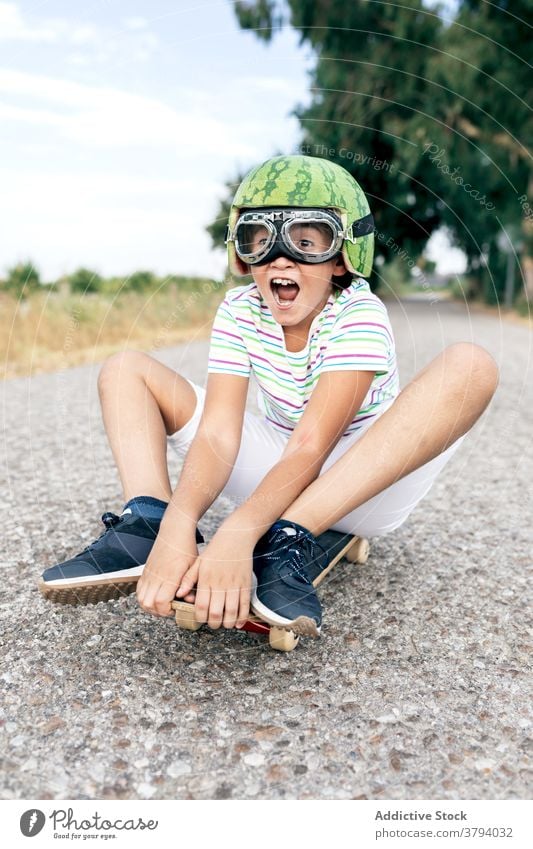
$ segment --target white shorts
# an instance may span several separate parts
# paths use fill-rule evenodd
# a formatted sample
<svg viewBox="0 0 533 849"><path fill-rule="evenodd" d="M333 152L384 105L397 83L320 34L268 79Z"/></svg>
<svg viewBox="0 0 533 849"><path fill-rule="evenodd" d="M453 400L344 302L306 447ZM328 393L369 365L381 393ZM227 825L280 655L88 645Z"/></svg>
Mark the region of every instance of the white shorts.
<svg viewBox="0 0 533 849"><path fill-rule="evenodd" d="M342 518L333 528L340 531L368 538L387 534L402 525L416 506L428 492L440 472L463 441L464 435L437 457L395 483ZM287 443L287 437L273 429L267 422L251 412L246 411L240 448L231 476L221 494L238 504L246 500L280 458ZM182 429L166 439L181 458L185 456L196 433L202 413L206 391L189 380L196 393L197 405L194 415ZM374 418L359 430L340 440L322 467L321 474L333 465L363 434L376 419ZM381 414L388 408L389 404L383 407Z"/></svg>

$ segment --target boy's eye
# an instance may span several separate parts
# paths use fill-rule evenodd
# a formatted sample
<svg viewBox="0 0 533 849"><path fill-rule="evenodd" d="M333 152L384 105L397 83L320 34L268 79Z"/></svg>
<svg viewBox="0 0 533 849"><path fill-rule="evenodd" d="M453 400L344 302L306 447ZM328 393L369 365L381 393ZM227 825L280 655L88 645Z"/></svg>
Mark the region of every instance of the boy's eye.
<svg viewBox="0 0 533 849"><path fill-rule="evenodd" d="M249 247L250 247L251 251L256 251L263 248L267 242L266 237L257 237L259 238L254 238L252 242Z"/></svg>
<svg viewBox="0 0 533 849"><path fill-rule="evenodd" d="M265 227L261 226L249 225L251 226L243 225L238 232L238 239L241 249L248 253L255 252L263 248L268 244L269 238Z"/></svg>
<svg viewBox="0 0 533 849"><path fill-rule="evenodd" d="M291 240L296 247L303 252L312 253L324 252L330 248L332 239L332 235L329 229L316 226L312 224L303 224L299 223L292 226L290 233Z"/></svg>

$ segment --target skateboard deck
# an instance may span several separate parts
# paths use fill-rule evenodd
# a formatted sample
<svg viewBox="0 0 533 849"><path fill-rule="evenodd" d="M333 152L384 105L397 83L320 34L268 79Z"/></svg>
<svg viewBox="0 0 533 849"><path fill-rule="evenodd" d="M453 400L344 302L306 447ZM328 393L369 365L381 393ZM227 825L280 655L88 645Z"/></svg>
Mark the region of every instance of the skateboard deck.
<svg viewBox="0 0 533 849"><path fill-rule="evenodd" d="M366 539L329 530L320 535L317 540L321 546L328 554L328 565L313 582L314 587L319 585L336 564L344 558L353 563L364 564L368 558L369 552L369 544ZM262 634L268 637L271 648L281 651L292 651L298 643L300 636L288 627L284 627L271 625L258 616L251 613L242 628L238 630ZM176 625L187 630L199 630L203 623L196 622L194 604L176 599L170 604L175 612Z"/></svg>

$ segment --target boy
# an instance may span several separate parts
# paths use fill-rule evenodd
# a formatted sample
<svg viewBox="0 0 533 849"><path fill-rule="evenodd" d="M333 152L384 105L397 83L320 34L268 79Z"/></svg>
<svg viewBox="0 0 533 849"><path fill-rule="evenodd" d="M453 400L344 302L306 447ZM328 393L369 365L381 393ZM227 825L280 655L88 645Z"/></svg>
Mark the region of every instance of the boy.
<svg viewBox="0 0 533 849"><path fill-rule="evenodd" d="M497 386L497 367L486 350L466 342L448 347L399 394L394 343L386 309L364 280L372 268L374 222L363 190L346 170L325 160L306 156L278 156L250 171L236 192L226 233L230 271L240 276L252 273L253 283L229 290L216 315L211 340L206 392L144 354L129 351L110 358L100 371L99 386L104 422L127 499L121 515L103 514L107 531L81 554L44 572L40 589L54 601L97 601L137 589L137 597L144 610L165 617L175 596L195 601L196 618L214 628L243 626L250 606L270 623L319 635L322 610L311 580L324 565L324 554L315 538L328 528L370 537L389 532L403 523L488 404ZM197 523L221 491L238 504L198 557ZM167 438L186 459L178 485L172 494L166 462ZM245 412L249 375L258 382L261 417Z"/></svg>

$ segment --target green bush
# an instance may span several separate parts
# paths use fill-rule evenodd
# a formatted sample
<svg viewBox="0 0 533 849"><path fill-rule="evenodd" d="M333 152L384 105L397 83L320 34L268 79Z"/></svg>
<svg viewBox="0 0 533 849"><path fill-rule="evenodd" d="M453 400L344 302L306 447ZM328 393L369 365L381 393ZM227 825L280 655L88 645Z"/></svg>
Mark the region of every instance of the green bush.
<svg viewBox="0 0 533 849"><path fill-rule="evenodd" d="M142 292L156 289L160 281L152 271L141 270L134 273L123 279L124 290Z"/></svg>
<svg viewBox="0 0 533 849"><path fill-rule="evenodd" d="M410 274L409 266L397 258L383 265L375 275L379 280L379 290L380 296L386 297L391 295L400 298L412 292L414 287L414 281Z"/></svg>
<svg viewBox="0 0 533 849"><path fill-rule="evenodd" d="M24 299L33 293L41 290L40 274L30 260L23 263L19 263L8 270L6 279L2 284L2 289L7 292L13 295L18 299L20 298Z"/></svg>
<svg viewBox="0 0 533 849"><path fill-rule="evenodd" d="M71 292L86 293L97 292L101 290L103 280L98 273L86 268L80 268L70 275L68 275L68 282L70 286Z"/></svg>
<svg viewBox="0 0 533 849"><path fill-rule="evenodd" d="M516 298L514 306L518 313L522 316L531 318L533 313L533 304L531 300L527 296L523 289Z"/></svg>

